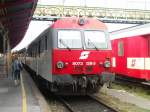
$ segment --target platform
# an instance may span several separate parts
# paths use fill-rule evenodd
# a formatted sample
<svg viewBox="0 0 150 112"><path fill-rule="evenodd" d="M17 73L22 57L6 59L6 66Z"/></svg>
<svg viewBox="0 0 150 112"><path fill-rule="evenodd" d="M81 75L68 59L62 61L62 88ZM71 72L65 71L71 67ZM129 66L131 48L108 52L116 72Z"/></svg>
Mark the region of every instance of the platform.
<svg viewBox="0 0 150 112"><path fill-rule="evenodd" d="M20 85L16 86L15 85L13 80L11 76L8 76L8 78L5 78L1 79L0 84L0 111L3 112L51 112L47 109L46 105L47 105L44 98L36 87L33 81L29 75L24 69L21 73L21 81Z"/></svg>
<svg viewBox="0 0 150 112"><path fill-rule="evenodd" d="M149 110L148 112L150 111L150 100L147 99L137 95L132 94L124 90L120 90L114 89L103 88L103 90L101 90L101 91L109 96L111 96L118 99L119 101L129 104L136 105L136 106L144 109Z"/></svg>

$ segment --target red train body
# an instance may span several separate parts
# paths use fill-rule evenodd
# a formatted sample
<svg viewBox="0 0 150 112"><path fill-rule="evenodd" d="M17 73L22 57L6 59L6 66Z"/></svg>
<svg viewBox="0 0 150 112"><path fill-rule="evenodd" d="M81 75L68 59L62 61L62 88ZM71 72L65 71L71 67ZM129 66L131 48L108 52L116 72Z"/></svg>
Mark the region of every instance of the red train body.
<svg viewBox="0 0 150 112"><path fill-rule="evenodd" d="M138 35L138 33L141 33L143 29L142 28L140 32L140 28L138 28L138 31L131 30L131 31L129 29L129 33L132 32L135 32L135 34L133 33L129 36L126 36L127 31L123 32L122 32L121 36L117 36L120 35L116 33L116 38L114 33L112 40L112 47L113 55L112 60L113 70L117 75L130 77L131 78L146 80L150 80L150 35L149 33L145 33Z"/></svg>
<svg viewBox="0 0 150 112"><path fill-rule="evenodd" d="M105 24L95 19L71 18L64 19L58 20L47 29L37 38L30 44L27 50L28 55L26 64L37 74L38 79L42 79L38 82L45 84L45 87L49 88L53 92L60 94L71 94L69 93L78 94L83 94L96 92L103 84L103 83L111 80L109 77L113 76L111 72L111 64L110 60L111 56L111 47L109 38L107 28Z"/></svg>

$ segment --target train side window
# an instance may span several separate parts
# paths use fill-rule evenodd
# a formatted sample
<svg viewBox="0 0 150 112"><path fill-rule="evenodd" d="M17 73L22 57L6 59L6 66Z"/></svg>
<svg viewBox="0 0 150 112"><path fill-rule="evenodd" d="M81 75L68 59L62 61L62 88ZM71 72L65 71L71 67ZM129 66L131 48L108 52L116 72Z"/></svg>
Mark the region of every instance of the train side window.
<svg viewBox="0 0 150 112"><path fill-rule="evenodd" d="M30 49L30 56L32 57L32 47L31 47L31 49ZM32 46L32 45L31 45Z"/></svg>
<svg viewBox="0 0 150 112"><path fill-rule="evenodd" d="M35 46L34 44L33 51L33 57L35 57Z"/></svg>
<svg viewBox="0 0 150 112"><path fill-rule="evenodd" d="M32 51L32 57L34 57L34 46L33 44Z"/></svg>
<svg viewBox="0 0 150 112"><path fill-rule="evenodd" d="M123 41L119 41L118 44L118 56L124 56L124 48Z"/></svg>
<svg viewBox="0 0 150 112"><path fill-rule="evenodd" d="M33 46L31 49L31 57L33 57Z"/></svg>
<svg viewBox="0 0 150 112"><path fill-rule="evenodd" d="M33 48L31 48L31 58L33 55Z"/></svg>
<svg viewBox="0 0 150 112"><path fill-rule="evenodd" d="M39 41L38 50L39 57L40 57L40 53L41 45L41 41Z"/></svg>
<svg viewBox="0 0 150 112"><path fill-rule="evenodd" d="M42 39L41 42L41 54L44 50L44 39Z"/></svg>
<svg viewBox="0 0 150 112"><path fill-rule="evenodd" d="M34 45L34 57L36 57L36 45Z"/></svg>
<svg viewBox="0 0 150 112"><path fill-rule="evenodd" d="M38 45L37 43L36 45L35 48L36 46L35 51L35 57L37 57L38 51L37 53Z"/></svg>
<svg viewBox="0 0 150 112"><path fill-rule="evenodd" d="M47 36L45 36L45 50L47 50Z"/></svg>

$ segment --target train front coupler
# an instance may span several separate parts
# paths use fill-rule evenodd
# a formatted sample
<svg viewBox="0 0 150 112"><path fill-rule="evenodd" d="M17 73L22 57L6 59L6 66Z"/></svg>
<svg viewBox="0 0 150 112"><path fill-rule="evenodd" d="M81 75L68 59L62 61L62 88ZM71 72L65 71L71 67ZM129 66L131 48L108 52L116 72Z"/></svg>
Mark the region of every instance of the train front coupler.
<svg viewBox="0 0 150 112"><path fill-rule="evenodd" d="M83 77L80 77L78 81L78 85L82 88L86 88L87 86L87 77L85 76L81 76Z"/></svg>

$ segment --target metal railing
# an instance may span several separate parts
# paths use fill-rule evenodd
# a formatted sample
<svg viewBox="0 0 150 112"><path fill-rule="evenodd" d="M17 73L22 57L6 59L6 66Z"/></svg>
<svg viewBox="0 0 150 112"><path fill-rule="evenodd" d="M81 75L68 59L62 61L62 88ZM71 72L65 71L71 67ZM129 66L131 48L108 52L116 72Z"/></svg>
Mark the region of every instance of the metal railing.
<svg viewBox="0 0 150 112"><path fill-rule="evenodd" d="M37 7L34 13L33 19L38 19L38 18L43 20L44 18L48 20L52 19L53 18L59 18L63 17L78 16L78 17L83 16L92 17L96 17L101 20L105 22L125 23L133 23L137 24L148 23L150 22L150 10L142 10L136 9L138 10L132 9L127 9L111 8L93 7L89 7L71 6L67 6L49 5L37 5Z"/></svg>

